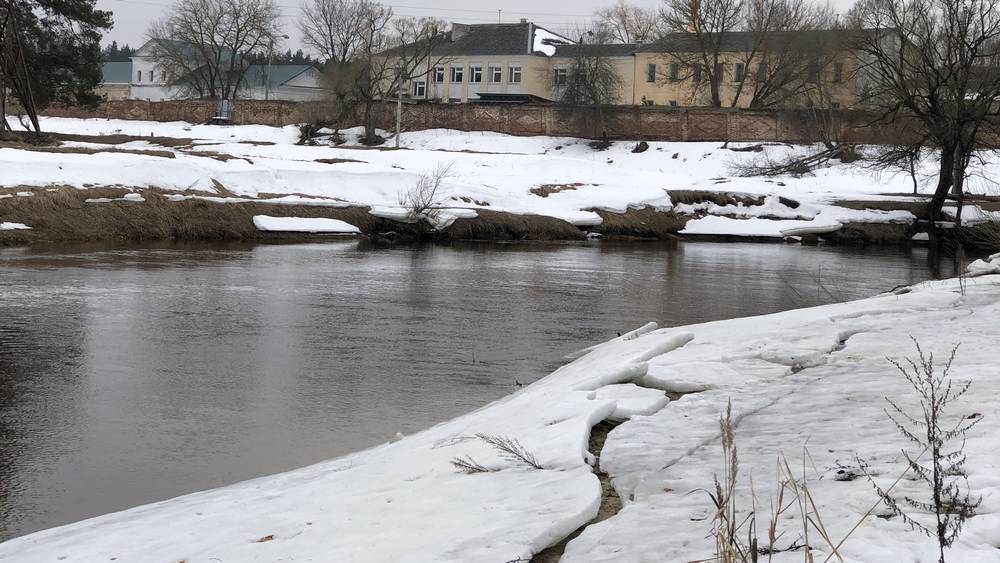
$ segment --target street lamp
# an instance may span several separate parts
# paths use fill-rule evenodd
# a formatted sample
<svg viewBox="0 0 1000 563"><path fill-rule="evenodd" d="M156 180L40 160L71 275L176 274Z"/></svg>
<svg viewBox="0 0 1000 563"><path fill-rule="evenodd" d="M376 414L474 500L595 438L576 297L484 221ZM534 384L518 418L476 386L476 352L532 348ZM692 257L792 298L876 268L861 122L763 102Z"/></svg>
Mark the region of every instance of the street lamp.
<svg viewBox="0 0 1000 563"><path fill-rule="evenodd" d="M272 37L269 42L268 60L267 61L265 79L265 101L269 100L270 80L271 61L273 54L274 38ZM289 39L289 35L281 35L280 38Z"/></svg>

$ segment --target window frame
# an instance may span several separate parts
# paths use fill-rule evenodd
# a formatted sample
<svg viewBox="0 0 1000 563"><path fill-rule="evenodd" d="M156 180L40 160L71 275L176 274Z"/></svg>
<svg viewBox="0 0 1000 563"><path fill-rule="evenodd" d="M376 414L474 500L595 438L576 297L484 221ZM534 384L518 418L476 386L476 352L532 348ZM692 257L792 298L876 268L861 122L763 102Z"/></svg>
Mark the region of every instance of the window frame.
<svg viewBox="0 0 1000 563"><path fill-rule="evenodd" d="M483 68L482 64L473 64L469 66L470 70L470 77L469 84L481 84L483 81Z"/></svg>
<svg viewBox="0 0 1000 563"><path fill-rule="evenodd" d="M733 72L733 81L739 83L744 81L746 77L746 68L745 63L739 62L734 63Z"/></svg>
<svg viewBox="0 0 1000 563"><path fill-rule="evenodd" d="M669 64L668 71L669 80L675 82L679 80L679 64L675 62Z"/></svg>
<svg viewBox="0 0 1000 563"><path fill-rule="evenodd" d="M436 84L440 84L445 82L445 71L443 65L437 65L432 68L431 75L431 83Z"/></svg>
<svg viewBox="0 0 1000 563"><path fill-rule="evenodd" d="M464 74L465 68L464 64L459 66L450 66L450 75L451 83L464 83Z"/></svg>
<svg viewBox="0 0 1000 563"><path fill-rule="evenodd" d="M833 78L832 82L837 83L843 83L844 67L844 63L840 62L835 62L833 65Z"/></svg>
<svg viewBox="0 0 1000 563"><path fill-rule="evenodd" d="M418 99L426 97L427 93L427 84L425 80L421 79L419 80L414 80L412 86L413 97Z"/></svg>
<svg viewBox="0 0 1000 563"><path fill-rule="evenodd" d="M568 83L568 71L566 67L558 66L553 68L553 83L555 87L559 87L564 86Z"/></svg>
<svg viewBox="0 0 1000 563"><path fill-rule="evenodd" d="M508 82L510 84L518 84L522 83L522 65L509 65Z"/></svg>
<svg viewBox="0 0 1000 563"><path fill-rule="evenodd" d="M489 84L503 84L503 65L499 64L494 64L492 63L487 66L487 76Z"/></svg>
<svg viewBox="0 0 1000 563"><path fill-rule="evenodd" d="M647 63L646 70L646 83L655 83L656 79L657 65L656 63Z"/></svg>
<svg viewBox="0 0 1000 563"><path fill-rule="evenodd" d="M692 66L692 78L693 82L697 84L702 82L702 67L701 63L694 63Z"/></svg>

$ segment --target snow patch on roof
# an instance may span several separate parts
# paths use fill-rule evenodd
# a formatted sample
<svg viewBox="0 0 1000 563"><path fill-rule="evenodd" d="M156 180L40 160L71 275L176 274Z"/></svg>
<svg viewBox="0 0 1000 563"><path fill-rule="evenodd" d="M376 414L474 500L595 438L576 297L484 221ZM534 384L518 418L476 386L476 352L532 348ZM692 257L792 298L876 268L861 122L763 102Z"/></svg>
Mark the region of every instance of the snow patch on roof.
<svg viewBox="0 0 1000 563"><path fill-rule="evenodd" d="M550 57L556 54L556 45L568 45L572 42L563 37L542 28L535 27L533 35L533 52L540 52Z"/></svg>

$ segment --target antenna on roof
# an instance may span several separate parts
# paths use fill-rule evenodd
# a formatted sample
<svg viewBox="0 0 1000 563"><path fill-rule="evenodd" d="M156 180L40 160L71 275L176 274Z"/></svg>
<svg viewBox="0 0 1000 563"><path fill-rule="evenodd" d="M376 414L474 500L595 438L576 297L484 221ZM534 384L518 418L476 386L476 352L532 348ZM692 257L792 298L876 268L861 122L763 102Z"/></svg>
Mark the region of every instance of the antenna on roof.
<svg viewBox="0 0 1000 563"><path fill-rule="evenodd" d="M501 20L502 9L498 9L498 24L502 23Z"/></svg>

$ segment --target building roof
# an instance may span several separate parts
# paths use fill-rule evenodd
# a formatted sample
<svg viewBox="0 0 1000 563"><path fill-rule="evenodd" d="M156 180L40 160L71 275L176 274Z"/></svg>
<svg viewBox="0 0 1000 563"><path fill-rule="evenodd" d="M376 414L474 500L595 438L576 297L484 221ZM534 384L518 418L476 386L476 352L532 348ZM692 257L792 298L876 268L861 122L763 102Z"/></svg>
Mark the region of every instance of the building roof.
<svg viewBox="0 0 1000 563"><path fill-rule="evenodd" d="M519 23L487 24L476 24L472 25L453 23L452 29L439 37L440 44L432 50L435 56L451 57L462 56L500 56L529 55L552 56L556 45L572 43L569 39L529 22L523 21ZM384 54L392 54L408 47L404 46L387 50Z"/></svg>
<svg viewBox="0 0 1000 563"><path fill-rule="evenodd" d="M106 62L102 64L102 84L127 84L131 82L132 62Z"/></svg>
<svg viewBox="0 0 1000 563"><path fill-rule="evenodd" d="M243 86L249 88L264 87L269 81L269 88L274 89L281 86L315 67L309 64L272 64L268 71L268 65L264 64L252 64L248 68L244 76Z"/></svg>
<svg viewBox="0 0 1000 563"><path fill-rule="evenodd" d="M612 44L579 44L563 45L557 46L555 56L558 57L574 57L578 56L591 57L599 56L610 57L623 57L632 56L639 49L640 45L632 43L628 44Z"/></svg>
<svg viewBox="0 0 1000 563"><path fill-rule="evenodd" d="M771 32L770 39L773 43L804 47L828 45L839 42L844 44L852 37L857 37L854 32L843 30L810 30L808 31L795 31ZM679 53L698 52L702 50L698 37L695 33L683 32L667 34L652 42L640 45L636 52ZM758 43L760 36L759 32L741 31L723 33L720 40L720 52L745 52L750 50Z"/></svg>

